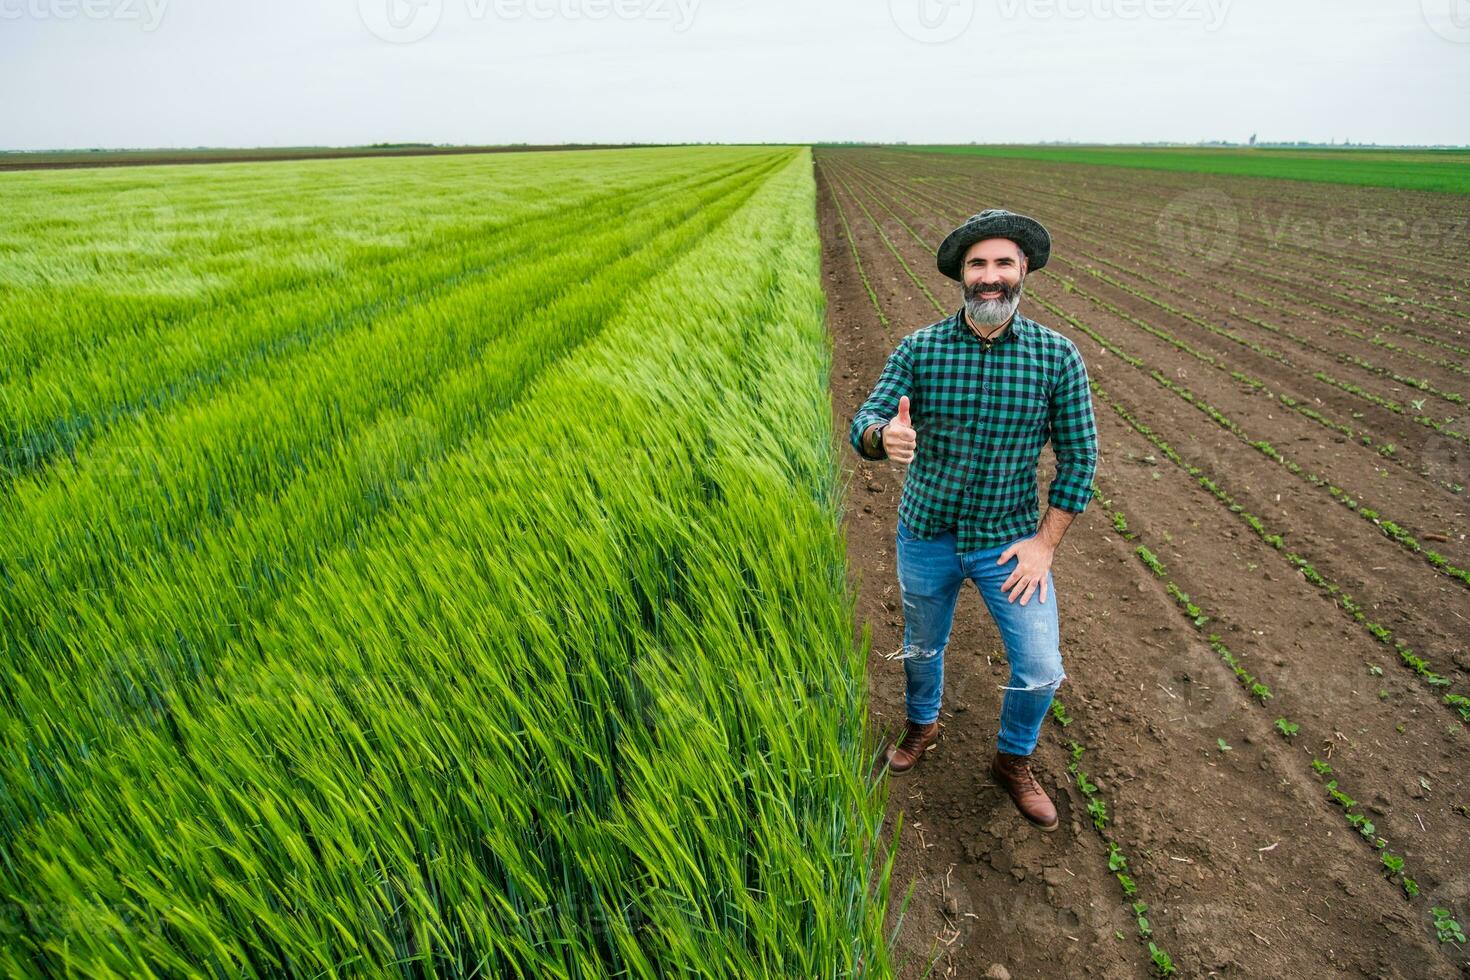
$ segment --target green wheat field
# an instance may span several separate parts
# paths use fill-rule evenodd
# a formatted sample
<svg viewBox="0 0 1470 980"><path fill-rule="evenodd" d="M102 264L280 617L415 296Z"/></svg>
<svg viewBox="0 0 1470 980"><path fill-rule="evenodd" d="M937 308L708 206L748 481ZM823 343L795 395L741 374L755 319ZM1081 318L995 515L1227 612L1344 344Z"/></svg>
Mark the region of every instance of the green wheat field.
<svg viewBox="0 0 1470 980"><path fill-rule="evenodd" d="M752 147L314 161L7 174L0 218L0 617L0 719L0 971L13 976L543 977L845 974L886 969L883 925L891 864L877 838L886 800L869 779L864 643L855 644L842 538L810 149Z"/></svg>

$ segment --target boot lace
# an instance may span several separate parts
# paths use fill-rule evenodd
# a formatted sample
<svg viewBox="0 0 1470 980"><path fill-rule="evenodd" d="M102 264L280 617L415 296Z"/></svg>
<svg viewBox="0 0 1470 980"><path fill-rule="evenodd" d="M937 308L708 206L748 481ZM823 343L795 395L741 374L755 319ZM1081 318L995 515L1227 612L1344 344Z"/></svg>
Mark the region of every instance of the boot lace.
<svg viewBox="0 0 1470 980"><path fill-rule="evenodd" d="M910 723L899 744L900 749L907 752L916 752L925 740L925 736L929 726L921 726Z"/></svg>
<svg viewBox="0 0 1470 980"><path fill-rule="evenodd" d="M1010 760L1008 767L1013 775L1025 786L1034 791L1041 792L1040 786L1032 770L1029 759L1025 757L1017 757Z"/></svg>

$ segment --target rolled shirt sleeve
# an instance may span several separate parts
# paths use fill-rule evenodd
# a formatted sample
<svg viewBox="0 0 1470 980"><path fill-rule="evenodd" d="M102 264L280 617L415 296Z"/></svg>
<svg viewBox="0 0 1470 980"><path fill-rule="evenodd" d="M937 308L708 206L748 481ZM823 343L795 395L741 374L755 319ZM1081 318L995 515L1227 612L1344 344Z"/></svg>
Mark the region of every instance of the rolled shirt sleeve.
<svg viewBox="0 0 1470 980"><path fill-rule="evenodd" d="M1090 389L1085 363L1075 345L1069 343L1067 356L1050 404L1051 439L1057 463L1055 478L1051 484L1048 497L1050 506L1081 514L1093 496L1093 484L1097 465L1098 443Z"/></svg>
<svg viewBox="0 0 1470 980"><path fill-rule="evenodd" d="M913 396L913 368L910 347L910 337L905 337L890 355L872 391L852 419L849 436L850 442L856 452L865 458L861 443L863 433L871 424L887 422L897 414L899 399L904 395Z"/></svg>

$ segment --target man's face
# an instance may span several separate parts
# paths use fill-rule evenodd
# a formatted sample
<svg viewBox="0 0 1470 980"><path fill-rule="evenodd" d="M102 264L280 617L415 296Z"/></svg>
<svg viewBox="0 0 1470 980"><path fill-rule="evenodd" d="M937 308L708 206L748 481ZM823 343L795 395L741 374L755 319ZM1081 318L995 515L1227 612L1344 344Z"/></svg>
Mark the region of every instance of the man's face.
<svg viewBox="0 0 1470 980"><path fill-rule="evenodd" d="M1002 325L1010 319L1019 303L1026 271L1026 260L1020 246L1009 238L990 238L974 243L967 251L962 262L962 276L965 305L972 321L980 327Z"/></svg>

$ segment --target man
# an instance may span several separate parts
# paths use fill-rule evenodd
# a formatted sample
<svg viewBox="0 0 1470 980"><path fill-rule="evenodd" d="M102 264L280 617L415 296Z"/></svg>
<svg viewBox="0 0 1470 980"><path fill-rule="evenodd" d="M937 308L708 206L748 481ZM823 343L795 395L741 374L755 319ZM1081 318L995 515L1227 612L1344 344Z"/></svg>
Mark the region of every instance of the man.
<svg viewBox="0 0 1470 980"><path fill-rule="evenodd" d="M896 531L897 564L905 617L903 658L906 676L906 731L886 752L889 772L907 772L938 739L944 653L961 584L974 581L1002 636L1011 672L1002 699L998 744L990 769L1026 818L1047 832L1057 828L1056 807L1035 778L1029 761L1057 687L1066 677L1061 663L1057 606L1051 571L1054 554L1070 522L1090 501L1097 456L1097 438L1086 369L1076 346L1064 336L1017 313L1026 274L1044 266L1050 255L1050 235L1037 220L1002 210L987 210L969 219L945 239L937 253L939 271L962 284L963 306L953 315L904 337L888 359L874 389L852 420L849 440L861 456L891 460L907 466ZM1037 523L1037 461L1049 438L1058 464L1044 516Z"/></svg>

